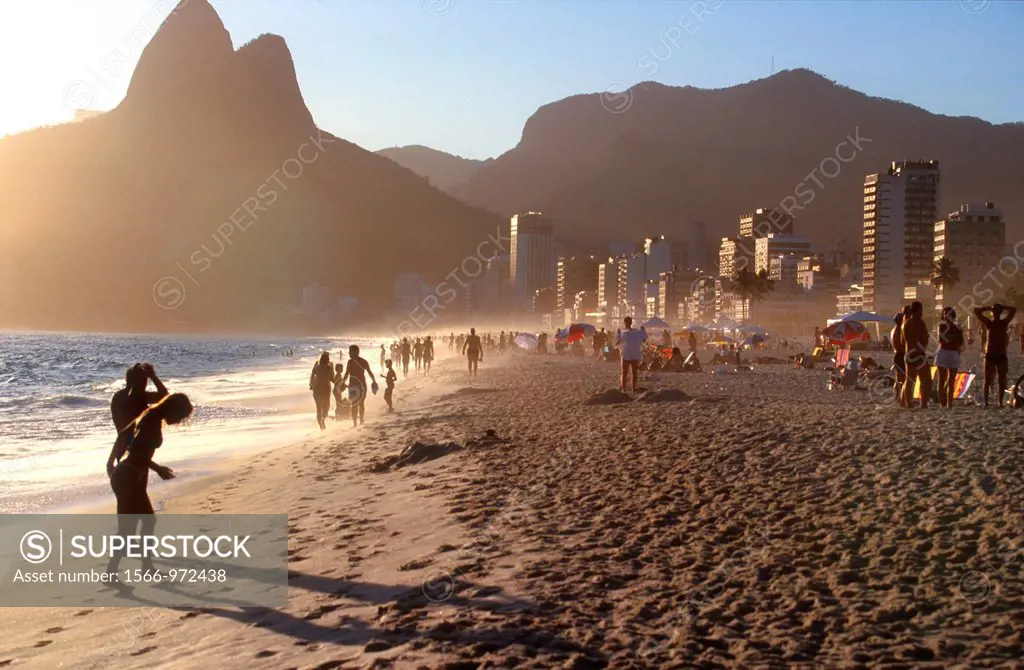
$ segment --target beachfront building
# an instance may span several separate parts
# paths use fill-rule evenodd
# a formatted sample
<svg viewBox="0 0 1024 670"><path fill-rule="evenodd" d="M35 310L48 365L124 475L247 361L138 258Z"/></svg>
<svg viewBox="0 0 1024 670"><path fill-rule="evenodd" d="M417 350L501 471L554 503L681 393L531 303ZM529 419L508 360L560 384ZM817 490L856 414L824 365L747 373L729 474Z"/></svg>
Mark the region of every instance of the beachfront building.
<svg viewBox="0 0 1024 670"><path fill-rule="evenodd" d="M685 244L668 239L663 235L656 237L646 238L644 242L644 252L646 256L646 279L650 281L659 279L662 273L670 271L673 266L684 267L686 262L687 249Z"/></svg>
<svg viewBox="0 0 1024 670"><path fill-rule="evenodd" d="M611 257L598 265L598 310L608 315L612 314L618 306L618 267L621 259L617 257Z"/></svg>
<svg viewBox="0 0 1024 670"><path fill-rule="evenodd" d="M864 310L891 314L903 304L905 287L915 289L918 282L928 277L932 264L934 249L934 223L938 217L940 174L938 160L893 162L885 173L870 174L865 177L863 203L863 262Z"/></svg>
<svg viewBox="0 0 1024 670"><path fill-rule="evenodd" d="M992 202L980 204L964 204L956 211L934 224L934 261L947 256L959 272L958 284L948 287L938 287L935 297L937 307L957 304L962 297L972 294L976 285L998 292L1000 285L986 277L995 268L998 272L1000 262L1006 255L1006 226L1003 214ZM1016 273L1017 262L1005 263L1014 268L1011 275ZM1008 256L1013 260L1013 253Z"/></svg>
<svg viewBox="0 0 1024 670"><path fill-rule="evenodd" d="M556 275L556 311L560 313L573 310L577 293L581 291L598 291L598 269L600 264L594 256L571 256L569 257L560 257L557 262Z"/></svg>
<svg viewBox="0 0 1024 670"><path fill-rule="evenodd" d="M626 257L618 264L619 278L619 287L618 304L621 316L630 315L642 318L646 311L646 304L644 295L646 280L646 254L638 251Z"/></svg>
<svg viewBox="0 0 1024 670"><path fill-rule="evenodd" d="M514 294L510 281L510 268L511 260L509 254L495 257L487 262L481 280L483 284L483 301L482 312L491 315L507 315L512 308L515 301Z"/></svg>
<svg viewBox="0 0 1024 670"><path fill-rule="evenodd" d="M837 311L836 316L840 317L853 312L864 310L864 288L862 285L854 284L847 289L840 291L837 296Z"/></svg>
<svg viewBox="0 0 1024 670"><path fill-rule="evenodd" d="M719 264L718 273L720 277L730 278L737 274L744 269L753 270L755 249L751 238L738 237L734 238L722 238L719 253Z"/></svg>
<svg viewBox="0 0 1024 670"><path fill-rule="evenodd" d="M767 207L762 207L742 216L739 223L739 236L749 238L761 238L773 233L783 235L793 235L793 217L779 208Z"/></svg>
<svg viewBox="0 0 1024 670"><path fill-rule="evenodd" d="M797 284L806 291L820 291L832 294L837 294L840 288L841 267L827 256L818 254L803 257L797 264Z"/></svg>
<svg viewBox="0 0 1024 670"><path fill-rule="evenodd" d="M555 288L556 259L554 253L554 227L551 221L539 213L529 212L515 215L511 219L510 234L510 282L514 290L517 301L522 306L529 306L538 290Z"/></svg>
<svg viewBox="0 0 1024 670"><path fill-rule="evenodd" d="M711 269L712 260L709 254L709 242L705 223L701 221L694 221L689 224L688 236L686 247L687 255L684 267L701 270L706 272Z"/></svg>
<svg viewBox="0 0 1024 670"><path fill-rule="evenodd" d="M781 273L782 263L777 261L776 266L780 276L772 276L770 265L771 259L781 256L791 257L791 261L788 265L792 271L792 281L796 283L796 267L798 260L809 254L811 250L811 243L804 238L786 234L769 233L762 237L755 238L755 249L753 271L758 274L763 270L769 272L769 278L775 281L782 280Z"/></svg>

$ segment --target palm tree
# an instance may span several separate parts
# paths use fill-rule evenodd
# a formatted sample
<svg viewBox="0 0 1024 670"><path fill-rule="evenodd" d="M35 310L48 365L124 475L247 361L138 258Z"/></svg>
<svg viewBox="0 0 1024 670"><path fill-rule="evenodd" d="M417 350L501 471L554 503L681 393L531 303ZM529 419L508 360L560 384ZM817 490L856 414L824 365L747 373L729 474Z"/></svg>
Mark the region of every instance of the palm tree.
<svg viewBox="0 0 1024 670"><path fill-rule="evenodd" d="M773 288L773 282L768 279L767 271L763 270L756 274L744 268L733 276L735 294L743 301L746 307L745 312L749 317L751 303L755 304L764 300Z"/></svg>
<svg viewBox="0 0 1024 670"><path fill-rule="evenodd" d="M943 256L933 262L929 278L931 283L937 290L941 290L944 302L947 297L946 291L959 283L960 279L959 269L954 264L950 258Z"/></svg>

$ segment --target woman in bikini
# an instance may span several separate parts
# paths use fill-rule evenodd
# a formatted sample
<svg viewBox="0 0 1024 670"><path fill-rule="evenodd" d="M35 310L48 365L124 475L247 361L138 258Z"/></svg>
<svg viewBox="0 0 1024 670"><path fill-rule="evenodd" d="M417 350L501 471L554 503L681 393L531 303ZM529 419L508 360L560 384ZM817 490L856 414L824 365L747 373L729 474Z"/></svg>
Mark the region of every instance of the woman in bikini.
<svg viewBox="0 0 1024 670"><path fill-rule="evenodd" d="M188 397L181 393L174 393L167 396L154 405L148 408L125 429L132 434L127 441L123 459L116 463L110 475L111 487L117 499L118 531L121 536L134 536L141 520L141 535L151 535L156 526L155 514L147 489L150 469L154 469L163 480L171 479L175 476L172 469L153 464L154 453L163 443L163 424L176 425L186 420L192 413L193 407ZM111 556L107 571L116 573L121 555ZM143 570L152 570L152 562L143 558Z"/></svg>

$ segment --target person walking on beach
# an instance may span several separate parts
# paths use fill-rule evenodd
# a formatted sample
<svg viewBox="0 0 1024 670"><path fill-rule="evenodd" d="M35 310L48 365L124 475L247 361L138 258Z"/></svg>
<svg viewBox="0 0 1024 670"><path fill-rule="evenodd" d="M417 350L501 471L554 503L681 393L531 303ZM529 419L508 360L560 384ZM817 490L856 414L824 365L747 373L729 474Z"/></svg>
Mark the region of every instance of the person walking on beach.
<svg viewBox="0 0 1024 670"><path fill-rule="evenodd" d="M984 370L984 407L988 406L989 390L998 377L998 405L1002 408L1007 382L1009 337L1008 333L1009 325L1016 313L1016 308L1012 306L1004 306L997 303L990 307L985 306L973 309L975 314L983 326L986 346L984 350L985 365ZM991 318L985 315L990 312Z"/></svg>
<svg viewBox="0 0 1024 670"><path fill-rule="evenodd" d="M916 384L920 379L921 393L921 409L926 408L931 392L931 376L927 353L929 338L928 328L923 319L923 304L919 301L914 301L910 307L910 316L904 319L902 326L902 337L904 345L906 369L906 380L903 391L903 398L906 407L913 408Z"/></svg>
<svg viewBox="0 0 1024 670"><path fill-rule="evenodd" d="M342 407L345 403L343 392L346 387L343 377L343 372L344 368L343 363L339 362L334 365L334 384L332 393L335 401L335 406L334 421L340 420Z"/></svg>
<svg viewBox="0 0 1024 670"><path fill-rule="evenodd" d="M309 387L313 394L316 408L317 420L321 430L327 429L325 421L330 412L330 403L334 380L334 370L331 364L329 352L323 351L317 363L313 367L310 378Z"/></svg>
<svg viewBox="0 0 1024 670"><path fill-rule="evenodd" d="M403 338L400 345L400 352L403 370L403 378L408 377L409 366L412 350L408 338Z"/></svg>
<svg viewBox="0 0 1024 670"><path fill-rule="evenodd" d="M423 345L423 350L422 354L423 358L423 365L424 375L429 374L432 361L434 358L434 343L429 335L425 337Z"/></svg>
<svg viewBox="0 0 1024 670"><path fill-rule="evenodd" d="M374 387L373 391L376 393L376 380L367 361L359 356L359 346L354 344L349 347L350 358L342 378L350 386L349 395L353 428L357 423L357 418L360 425L364 424L365 402L367 391L366 374L369 374Z"/></svg>
<svg viewBox="0 0 1024 670"><path fill-rule="evenodd" d="M423 346L421 340L421 338L417 337L413 345L412 350L415 371L421 370Z"/></svg>
<svg viewBox="0 0 1024 670"><path fill-rule="evenodd" d="M385 362L387 358L385 346L384 344L381 344L380 349L380 363L381 371L383 372L385 368Z"/></svg>
<svg viewBox="0 0 1024 670"><path fill-rule="evenodd" d="M628 316L623 319L624 328L619 330L617 336L615 344L621 351L621 371L620 390L626 394L627 375L632 374L631 389L634 395L637 391L637 381L639 366L643 356L643 346L647 339L647 333L643 330L636 330L632 328L633 319Z"/></svg>
<svg viewBox="0 0 1024 670"><path fill-rule="evenodd" d="M689 331L687 337L687 341L690 353L696 356L697 348L697 339L695 334L693 331Z"/></svg>
<svg viewBox="0 0 1024 670"><path fill-rule="evenodd" d="M960 353L964 346L964 338L963 331L956 322L956 314L954 308L946 307L942 310L938 330L939 350L936 355L938 400L941 407L952 408L955 395L955 382L959 366Z"/></svg>
<svg viewBox="0 0 1024 670"><path fill-rule="evenodd" d="M387 359L385 362L386 372L384 377L386 385L384 395L384 399L388 407L388 412L393 412L393 394L397 378L397 374L395 373L391 359Z"/></svg>
<svg viewBox="0 0 1024 670"><path fill-rule="evenodd" d="M907 312L909 312L909 307L904 307L901 311L896 313L894 317L894 326L890 334L891 345L894 353L893 358L893 367L895 372L896 378L894 386L894 399L897 404L901 406L905 406L903 400L903 388L906 382L905 348L902 338L902 326Z"/></svg>
<svg viewBox="0 0 1024 670"><path fill-rule="evenodd" d="M123 456L133 436L133 432L126 430L147 408L161 400L168 395L168 390L157 376L152 365L148 363L137 363L126 370L126 387L114 393L110 405L111 415L117 434L106 465L108 476L112 475L115 466ZM152 462L150 468L163 479L169 479L170 470ZM154 383L157 391L146 391L149 380Z"/></svg>
<svg viewBox="0 0 1024 670"><path fill-rule="evenodd" d="M471 328L470 333L466 338L462 348L462 354L467 356L468 366L470 376L476 376L477 372L478 364L483 358L483 346L480 338L476 333L475 328Z"/></svg>
<svg viewBox="0 0 1024 670"><path fill-rule="evenodd" d="M168 394L154 405L146 409L122 431L130 433L124 458L115 464L110 476L111 487L117 500L118 534L123 537L138 535L152 535L156 524L155 513L147 491L149 469L155 470L163 480L175 478L173 470L155 464L152 460L156 449L163 444L163 424L176 425L186 420L192 413L193 407L188 397L180 393ZM117 573L123 551L110 556L107 568L108 573ZM143 558L143 571L155 572L151 559ZM141 533L136 532L141 521Z"/></svg>

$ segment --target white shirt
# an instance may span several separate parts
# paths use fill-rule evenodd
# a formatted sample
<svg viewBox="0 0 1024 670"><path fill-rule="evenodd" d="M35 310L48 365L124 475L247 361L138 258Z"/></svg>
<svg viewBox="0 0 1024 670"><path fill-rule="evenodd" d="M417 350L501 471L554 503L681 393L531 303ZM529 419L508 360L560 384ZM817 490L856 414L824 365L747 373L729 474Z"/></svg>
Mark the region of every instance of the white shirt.
<svg viewBox="0 0 1024 670"><path fill-rule="evenodd" d="M642 351L643 343L647 341L648 337L645 331L631 328L621 331L616 341L616 346L621 345L621 358L624 360L640 360L643 358Z"/></svg>

